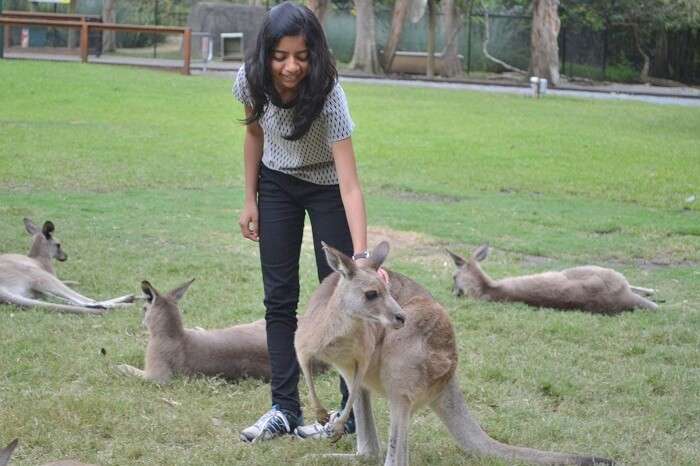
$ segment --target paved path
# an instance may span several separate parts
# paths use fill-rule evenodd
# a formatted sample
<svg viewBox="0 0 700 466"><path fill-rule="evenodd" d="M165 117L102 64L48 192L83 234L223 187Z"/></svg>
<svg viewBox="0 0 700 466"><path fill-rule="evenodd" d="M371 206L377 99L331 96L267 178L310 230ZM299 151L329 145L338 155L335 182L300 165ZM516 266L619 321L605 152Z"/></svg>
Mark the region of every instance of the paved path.
<svg viewBox="0 0 700 466"><path fill-rule="evenodd" d="M700 107L700 96L682 96L635 93L617 89L613 91L599 90L586 90L571 88L548 89L547 94L577 98L627 100L647 102L651 103L690 106ZM529 87L509 85L494 85L474 83L453 83L407 80L360 78L342 76L341 80L351 82L369 82L377 84L387 84L403 86L411 86L489 92L518 94L531 96L532 92Z"/></svg>
<svg viewBox="0 0 700 466"><path fill-rule="evenodd" d="M667 88L637 85L615 84L588 86L568 84L555 89L551 89L547 92L552 95L591 99L605 99L642 101L657 104L679 105L700 107L700 89L688 87L680 88ZM528 86L509 83L494 83L465 79L458 82L447 82L443 80L432 80L413 78L402 79L386 78L379 78L341 70L341 80L345 82L356 82L386 85L421 87L530 95L531 91ZM172 69L182 68L182 60L138 58L110 55L103 55L99 57L89 56L89 63ZM191 68L192 74L213 76L231 79L240 66L241 62L211 62L204 73L202 62L193 61ZM7 59L24 59L79 62L80 58L75 55L61 55L21 52L5 51Z"/></svg>

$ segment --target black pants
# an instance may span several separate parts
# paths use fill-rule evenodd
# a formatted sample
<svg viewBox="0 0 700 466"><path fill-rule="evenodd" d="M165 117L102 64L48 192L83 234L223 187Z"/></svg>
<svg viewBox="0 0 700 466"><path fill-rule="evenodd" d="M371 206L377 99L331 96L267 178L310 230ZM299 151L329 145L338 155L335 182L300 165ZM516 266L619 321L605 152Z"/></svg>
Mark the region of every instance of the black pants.
<svg viewBox="0 0 700 466"><path fill-rule="evenodd" d="M310 217L319 282L333 271L327 263L321 244L321 240L350 256L353 252L353 246L338 185L317 185L271 169L261 165L258 192L260 255L265 297L267 341L272 375L271 380L272 402L284 410L300 415L301 411L297 385L300 371L294 348L294 337L297 326L296 310L299 298L299 262L305 216L306 211ZM348 395L345 384L341 377L342 406L344 406Z"/></svg>

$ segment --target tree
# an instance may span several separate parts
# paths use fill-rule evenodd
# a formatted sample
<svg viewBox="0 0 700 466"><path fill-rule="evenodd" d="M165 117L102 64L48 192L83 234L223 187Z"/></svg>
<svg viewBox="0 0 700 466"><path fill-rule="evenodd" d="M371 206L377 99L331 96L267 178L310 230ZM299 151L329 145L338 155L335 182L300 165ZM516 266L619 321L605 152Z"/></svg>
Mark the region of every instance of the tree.
<svg viewBox="0 0 700 466"><path fill-rule="evenodd" d="M382 65L386 71L390 71L395 54L397 50L403 26L411 1L412 0L396 0L394 6L391 27L385 48L384 49L382 60Z"/></svg>
<svg viewBox="0 0 700 466"><path fill-rule="evenodd" d="M490 60L511 71L525 75L526 71L522 70L503 61L491 55L488 50L488 46L490 39L490 26L489 7L487 3L491 4L492 9L493 8L493 4L498 2L487 2L483 0L481 2L483 10L484 24L484 34L482 44L482 51L485 57Z"/></svg>
<svg viewBox="0 0 700 466"><path fill-rule="evenodd" d="M308 0L307 5L314 13L317 17L322 26L323 26L329 3L329 0Z"/></svg>
<svg viewBox="0 0 700 466"><path fill-rule="evenodd" d="M381 69L377 52L375 28L374 0L354 0L356 13L355 42L353 56L350 64L350 68L373 74L379 73Z"/></svg>
<svg viewBox="0 0 700 466"><path fill-rule="evenodd" d="M635 46L643 61L642 68L640 72L640 81L647 83L669 84L650 76L652 54L651 50L657 48L657 61L662 61L666 50L666 32L688 28L696 28L700 26L700 0L617 0L613 2L602 0L566 0L563 4L566 8L567 15L578 19L598 29L606 27L623 27L628 28L634 38ZM667 65L656 65L656 69L668 67Z"/></svg>
<svg viewBox="0 0 700 466"><path fill-rule="evenodd" d="M464 2L457 0L443 0L444 36L444 41L445 45L442 53L443 67L443 74L447 77L453 77L459 75L463 70L463 66L459 58L458 43L457 39L460 31L463 25L463 11L471 7L471 0Z"/></svg>
<svg viewBox="0 0 700 466"><path fill-rule="evenodd" d="M558 85L560 81L559 64L558 36L560 28L560 21L558 12L559 0L533 0L532 11L533 18L532 22L530 71L535 76L546 79L553 85Z"/></svg>

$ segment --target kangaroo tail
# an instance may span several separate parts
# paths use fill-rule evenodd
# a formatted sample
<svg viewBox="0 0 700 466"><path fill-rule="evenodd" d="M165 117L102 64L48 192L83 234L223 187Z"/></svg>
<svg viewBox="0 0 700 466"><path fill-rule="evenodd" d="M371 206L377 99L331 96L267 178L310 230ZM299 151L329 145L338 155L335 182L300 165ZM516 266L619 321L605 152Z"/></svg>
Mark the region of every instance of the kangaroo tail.
<svg viewBox="0 0 700 466"><path fill-rule="evenodd" d="M655 294L656 290L649 288L640 287L636 286L630 285L630 289L632 292L641 296L651 296Z"/></svg>
<svg viewBox="0 0 700 466"><path fill-rule="evenodd" d="M4 302L6 303L24 307L39 307L46 308L63 313L101 315L105 313L107 309L96 307L84 307L69 305L48 302L27 298L0 288L0 302Z"/></svg>
<svg viewBox="0 0 700 466"><path fill-rule="evenodd" d="M511 446L494 440L483 430L469 412L455 376L454 376L433 402L431 406L446 426L462 450L469 454L498 457L513 460L521 460L537 464L550 465L570 464L575 465L615 465L612 460L597 457L544 451L523 447Z"/></svg>
<svg viewBox="0 0 700 466"><path fill-rule="evenodd" d="M652 310L658 310L658 305L654 302L646 298L636 294L632 293L632 301L635 308L647 309Z"/></svg>

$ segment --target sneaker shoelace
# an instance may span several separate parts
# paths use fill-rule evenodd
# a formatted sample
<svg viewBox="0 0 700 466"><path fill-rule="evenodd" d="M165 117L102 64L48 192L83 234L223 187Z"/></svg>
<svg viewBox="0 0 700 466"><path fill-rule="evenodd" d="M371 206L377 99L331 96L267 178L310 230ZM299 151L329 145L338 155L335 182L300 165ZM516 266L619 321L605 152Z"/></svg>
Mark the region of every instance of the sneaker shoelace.
<svg viewBox="0 0 700 466"><path fill-rule="evenodd" d="M285 433L289 432L290 428L287 420L283 413L278 410L273 408L262 416L255 424L259 431L259 436L262 435L267 431L271 433L285 432Z"/></svg>

